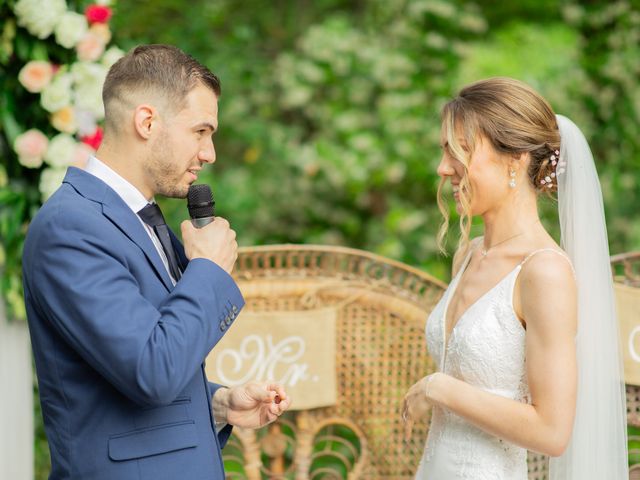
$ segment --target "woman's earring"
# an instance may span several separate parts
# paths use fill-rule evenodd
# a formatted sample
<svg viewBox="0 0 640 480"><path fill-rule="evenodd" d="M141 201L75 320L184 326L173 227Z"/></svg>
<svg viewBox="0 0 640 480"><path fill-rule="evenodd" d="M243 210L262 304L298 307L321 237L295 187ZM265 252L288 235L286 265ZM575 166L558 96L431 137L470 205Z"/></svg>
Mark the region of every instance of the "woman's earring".
<svg viewBox="0 0 640 480"><path fill-rule="evenodd" d="M510 166L509 174L510 176L509 186L510 188L514 188L516 187L516 183L515 179L516 173L512 166L511 168Z"/></svg>

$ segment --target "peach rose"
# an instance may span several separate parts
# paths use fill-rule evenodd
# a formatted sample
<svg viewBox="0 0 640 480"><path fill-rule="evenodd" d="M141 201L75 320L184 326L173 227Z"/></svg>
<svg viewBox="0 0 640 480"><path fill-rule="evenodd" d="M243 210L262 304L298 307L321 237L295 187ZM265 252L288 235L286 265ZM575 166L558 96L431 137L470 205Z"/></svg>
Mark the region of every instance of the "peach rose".
<svg viewBox="0 0 640 480"><path fill-rule="evenodd" d="M39 168L42 164L44 155L47 151L49 142L48 138L40 131L37 129L30 129L17 137L14 142L14 149L18 156L19 163L25 167L30 168Z"/></svg>
<svg viewBox="0 0 640 480"><path fill-rule="evenodd" d="M97 35L103 42L105 46L111 41L112 35L111 31L108 25L103 23L93 23L89 29L89 31Z"/></svg>
<svg viewBox="0 0 640 480"><path fill-rule="evenodd" d="M96 61L104 53L105 45L102 37L98 34L90 29L81 39L76 46L76 49L79 60L84 61Z"/></svg>
<svg viewBox="0 0 640 480"><path fill-rule="evenodd" d="M50 83L54 73L53 67L51 63L44 61L29 61L20 71L18 77L19 82L31 93L39 93Z"/></svg>
<svg viewBox="0 0 640 480"><path fill-rule="evenodd" d="M75 118L75 114L74 110L71 106L67 106L53 113L50 120L52 125L58 130L62 132L72 134L76 132L77 128L77 124Z"/></svg>

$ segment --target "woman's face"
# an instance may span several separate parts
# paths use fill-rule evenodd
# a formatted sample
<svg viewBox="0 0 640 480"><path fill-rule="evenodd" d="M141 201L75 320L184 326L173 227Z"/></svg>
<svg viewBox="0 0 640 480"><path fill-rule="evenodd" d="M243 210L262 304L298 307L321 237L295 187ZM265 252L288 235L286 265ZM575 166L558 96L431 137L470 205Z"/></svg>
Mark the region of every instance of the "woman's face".
<svg viewBox="0 0 640 480"><path fill-rule="evenodd" d="M463 209L460 200L461 193L469 195L462 183L463 178L467 177L470 188L470 215L473 216L485 214L505 201L510 192L509 160L495 150L488 139L480 134L476 139L474 149L467 145L462 135L457 135L457 141L469 159L468 168L454 156L444 136L442 145L443 155L437 170L438 175L451 183L457 212L462 215Z"/></svg>

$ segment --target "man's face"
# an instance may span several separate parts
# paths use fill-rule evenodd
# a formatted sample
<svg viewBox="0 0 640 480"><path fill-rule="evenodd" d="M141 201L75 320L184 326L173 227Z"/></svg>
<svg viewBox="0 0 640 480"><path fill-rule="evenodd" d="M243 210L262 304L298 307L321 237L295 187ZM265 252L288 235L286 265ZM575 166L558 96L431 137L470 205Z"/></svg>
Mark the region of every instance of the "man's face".
<svg viewBox="0 0 640 480"><path fill-rule="evenodd" d="M217 97L214 92L199 82L185 99L185 108L174 114L165 114L161 128L151 146L150 154L144 164L146 181L153 193L175 198L186 198L189 186L197 180L198 173L204 164L215 162L216 156L212 136L218 126L218 108Z"/></svg>

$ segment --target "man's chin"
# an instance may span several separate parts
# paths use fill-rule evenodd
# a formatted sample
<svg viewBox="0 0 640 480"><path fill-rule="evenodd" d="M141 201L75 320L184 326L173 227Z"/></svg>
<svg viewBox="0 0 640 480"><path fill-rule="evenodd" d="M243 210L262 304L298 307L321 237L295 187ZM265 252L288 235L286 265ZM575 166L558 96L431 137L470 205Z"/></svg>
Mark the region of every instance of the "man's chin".
<svg viewBox="0 0 640 480"><path fill-rule="evenodd" d="M172 189L166 189L165 191L157 192L161 195L168 198L182 199L186 199L188 194L189 185L183 187L176 187Z"/></svg>

